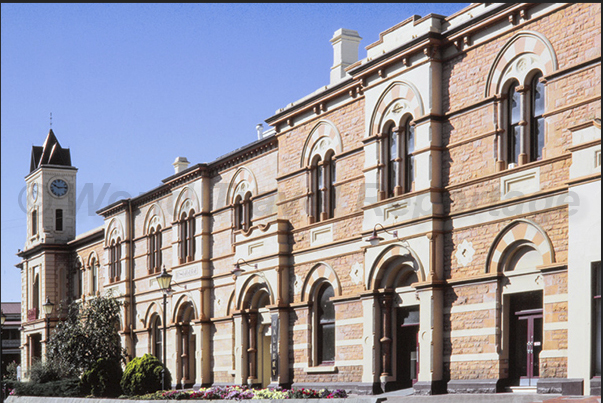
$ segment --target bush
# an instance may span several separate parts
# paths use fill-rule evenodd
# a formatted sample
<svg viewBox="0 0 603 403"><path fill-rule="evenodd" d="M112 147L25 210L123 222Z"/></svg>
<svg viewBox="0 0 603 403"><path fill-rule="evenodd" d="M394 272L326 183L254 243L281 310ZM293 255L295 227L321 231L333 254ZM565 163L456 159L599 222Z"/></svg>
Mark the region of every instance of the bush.
<svg viewBox="0 0 603 403"><path fill-rule="evenodd" d="M162 374L163 364L156 357L146 353L144 356L135 358L129 362L121 380L121 386L124 393L128 395L139 395L152 393L161 389L162 381ZM165 387L168 388L171 386L171 375L168 369L165 367Z"/></svg>
<svg viewBox="0 0 603 403"><path fill-rule="evenodd" d="M41 396L64 397L79 397L83 396L79 387L80 380L77 378L71 378L58 381L50 381L45 383L23 382L16 382L13 384L14 388L14 394L21 396Z"/></svg>
<svg viewBox="0 0 603 403"><path fill-rule="evenodd" d="M60 369L50 361L44 361L38 360L33 363L30 369L30 382L40 384L59 380L63 377Z"/></svg>
<svg viewBox="0 0 603 403"><path fill-rule="evenodd" d="M120 383L123 374L123 370L119 361L114 359L101 358L93 365L91 369L85 372L82 376L80 383L80 387L83 394L87 395L91 394L97 397L116 397L122 394Z"/></svg>
<svg viewBox="0 0 603 403"><path fill-rule="evenodd" d="M4 380L17 380L17 368L19 364L16 363L18 362L13 361L12 362L8 364L6 368L6 372L4 376Z"/></svg>

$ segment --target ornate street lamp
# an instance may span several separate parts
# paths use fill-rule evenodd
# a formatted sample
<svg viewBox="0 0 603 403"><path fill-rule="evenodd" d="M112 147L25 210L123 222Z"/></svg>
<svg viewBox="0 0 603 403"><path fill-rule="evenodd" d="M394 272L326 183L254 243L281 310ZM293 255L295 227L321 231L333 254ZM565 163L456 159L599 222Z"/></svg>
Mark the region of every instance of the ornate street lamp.
<svg viewBox="0 0 603 403"><path fill-rule="evenodd" d="M1 312L0 315L1 321L0 325L4 325L4 324L6 320L6 316L3 311L0 311Z"/></svg>
<svg viewBox="0 0 603 403"><path fill-rule="evenodd" d="M158 276L156 278L158 284L163 293L163 327L162 360L163 364L162 373L162 390L165 390L165 378L166 358L166 348L167 344L166 331L166 318L167 294L171 289L171 285L172 275L167 272L164 264L161 274Z"/></svg>
<svg viewBox="0 0 603 403"><path fill-rule="evenodd" d="M46 301L42 306L43 312L45 316L46 326L46 341L48 341L49 337L50 330L49 326L50 316L52 313L54 306L54 305L50 300L48 296L47 295Z"/></svg>

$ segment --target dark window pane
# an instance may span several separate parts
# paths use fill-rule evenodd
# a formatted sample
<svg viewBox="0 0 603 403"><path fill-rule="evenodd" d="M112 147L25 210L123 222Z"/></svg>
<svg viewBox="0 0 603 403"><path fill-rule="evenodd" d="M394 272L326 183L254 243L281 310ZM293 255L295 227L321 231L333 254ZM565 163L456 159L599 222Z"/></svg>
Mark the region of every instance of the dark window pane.
<svg viewBox="0 0 603 403"><path fill-rule="evenodd" d="M333 321L335 318L334 307L333 302L328 299L334 296L334 291L333 287L329 285L324 288L321 293L319 303L319 321L322 323L329 321Z"/></svg>
<svg viewBox="0 0 603 403"><path fill-rule="evenodd" d="M532 83L533 93L533 116L540 116L544 114L545 103L544 96L544 83L539 82L539 78L543 75L539 75L534 78Z"/></svg>
<svg viewBox="0 0 603 403"><path fill-rule="evenodd" d="M334 361L335 355L335 323L329 324L321 325L321 330L319 334L321 340L320 362L330 362Z"/></svg>
<svg viewBox="0 0 603 403"><path fill-rule="evenodd" d="M397 142L398 140L398 135L394 131L390 129L390 137L389 135L390 141L390 153L389 157L390 161L396 159L398 156L398 146Z"/></svg>
<svg viewBox="0 0 603 403"><path fill-rule="evenodd" d="M513 124L515 124L519 122L521 118L520 98L520 94L517 92L513 90L512 93L511 100L510 98L511 122Z"/></svg>
<svg viewBox="0 0 603 403"><path fill-rule="evenodd" d="M56 230L58 231L62 231L63 229L63 210L61 209L57 209L56 212Z"/></svg>

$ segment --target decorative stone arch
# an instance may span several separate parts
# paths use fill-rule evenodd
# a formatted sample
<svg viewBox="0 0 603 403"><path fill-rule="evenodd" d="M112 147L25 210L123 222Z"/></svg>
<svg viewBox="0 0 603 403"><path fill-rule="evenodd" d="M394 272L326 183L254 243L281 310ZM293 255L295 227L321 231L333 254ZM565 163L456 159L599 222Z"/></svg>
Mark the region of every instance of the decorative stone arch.
<svg viewBox="0 0 603 403"><path fill-rule="evenodd" d="M331 266L321 261L312 268L306 277L302 289L301 302L310 302L315 288L326 281L331 284L334 290L335 296L341 296L342 294L341 284L336 273Z"/></svg>
<svg viewBox="0 0 603 403"><path fill-rule="evenodd" d="M82 269L86 267L86 266L84 263L84 259L78 254L76 254L75 263L75 269Z"/></svg>
<svg viewBox="0 0 603 403"><path fill-rule="evenodd" d="M196 212L201 212L200 207L199 200L195 192L187 186L182 189L179 193L174 204L173 217L173 221L178 221L182 213L186 211L187 215L192 209Z"/></svg>
<svg viewBox="0 0 603 403"><path fill-rule="evenodd" d="M258 193L257 180L251 170L245 167L240 167L233 176L229 184L226 201L225 205L230 205L234 203L235 198L240 195L243 199L248 191L253 195L257 195Z"/></svg>
<svg viewBox="0 0 603 403"><path fill-rule="evenodd" d="M406 114L411 114L415 119L424 115L424 105L419 90L411 83L403 81L399 81L391 84L384 92L380 98L373 112L370 125L368 136L379 134L384 124L390 120L394 120L398 124Z"/></svg>
<svg viewBox="0 0 603 403"><path fill-rule="evenodd" d="M502 267L503 259L509 247L523 241L528 242L541 256L543 265L554 263L555 261L554 249L552 243L544 230L538 224L524 219L514 220L509 224L497 235L488 252L485 269L485 273L496 273L501 271Z"/></svg>
<svg viewBox="0 0 603 403"><path fill-rule="evenodd" d="M96 251L92 251L88 256L86 267L90 269L92 268L92 263L93 259L95 260L97 265L100 266L100 260L98 255Z"/></svg>
<svg viewBox="0 0 603 403"><path fill-rule="evenodd" d="M335 155L340 154L343 150L343 143L340 133L335 124L327 120L322 120L316 124L306 139L301 155L300 168L310 166L312 158L316 155L320 155L321 160L325 160L325 157L330 149Z"/></svg>
<svg viewBox="0 0 603 403"><path fill-rule="evenodd" d="M395 244L388 247L378 255L369 272L366 280L367 290L379 289L383 281L393 283L397 275L404 274L400 272L396 273L391 272L388 268L389 264L395 259L401 258L403 262L403 266L407 267L415 272L420 283L427 280L426 278L423 266L419 258L413 250L400 244Z"/></svg>
<svg viewBox="0 0 603 403"><path fill-rule="evenodd" d="M503 85L514 77L522 86L529 79L529 75L536 69L541 71L544 76L551 74L558 69L557 58L553 46L545 36L539 33L532 31L524 31L518 33L512 37L498 53L490 69L486 83L485 90L485 97L489 97L496 94L500 94L503 89Z"/></svg>
<svg viewBox="0 0 603 403"><path fill-rule="evenodd" d="M143 226L143 234L148 234L151 229L156 229L159 225L162 229L166 227L165 220L165 216L162 209L159 204L155 203L148 209L145 218Z"/></svg>
<svg viewBox="0 0 603 403"><path fill-rule="evenodd" d="M152 325L151 320L152 319L154 315L159 315L160 318L162 318L163 312L162 308L160 304L156 302L152 302L147 308L143 321L143 326L146 330L147 329Z"/></svg>
<svg viewBox="0 0 603 403"><path fill-rule="evenodd" d="M109 223L105 232L105 247L109 247L114 239L115 240L120 239L120 241L124 241L125 237L124 238L125 231L122 222L115 216Z"/></svg>
<svg viewBox="0 0 603 403"><path fill-rule="evenodd" d="M233 290L230 294L228 300L226 308L226 316L228 317L232 316L233 312L237 309L236 308L235 302L236 304L235 295L235 291Z"/></svg>
<svg viewBox="0 0 603 403"><path fill-rule="evenodd" d="M188 308L189 306L193 308L193 313L192 318L197 318L199 317L198 313L199 311L197 306L192 296L186 293L179 297L176 303L173 310L170 314L172 324L173 323L177 323L180 316L184 311L182 310Z"/></svg>
<svg viewBox="0 0 603 403"><path fill-rule="evenodd" d="M250 306L253 307L253 303L258 297L257 293L263 290L269 294L270 304L274 305L276 302L275 297L275 293L270 284L257 274L253 274L247 278L242 287L236 302L236 309L240 310Z"/></svg>

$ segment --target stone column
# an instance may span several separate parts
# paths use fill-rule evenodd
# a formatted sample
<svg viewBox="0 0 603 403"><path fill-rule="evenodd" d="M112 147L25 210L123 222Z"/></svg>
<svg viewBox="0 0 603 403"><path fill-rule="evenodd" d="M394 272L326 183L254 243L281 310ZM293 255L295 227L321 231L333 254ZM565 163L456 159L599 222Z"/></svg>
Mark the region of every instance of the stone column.
<svg viewBox="0 0 603 403"><path fill-rule="evenodd" d="M248 354L248 365L249 369L248 382L250 385L254 384L257 377L257 368L256 364L257 358L257 312L249 312L248 317L248 334L249 340L248 344L249 346L247 350Z"/></svg>
<svg viewBox="0 0 603 403"><path fill-rule="evenodd" d="M391 324L393 294L388 293L381 296L382 333L380 341L381 345L381 359L382 357L381 380L382 390L386 392L386 385L389 380L388 378L392 375L391 366L392 339Z"/></svg>
<svg viewBox="0 0 603 403"><path fill-rule="evenodd" d="M529 134L528 121L528 108L530 103L528 98L529 94L529 87L527 85L516 87L516 91L520 93L520 107L521 115L519 125L521 126L520 135L520 152L518 160L518 165L522 165L528 163L528 156L526 151L526 147L528 139Z"/></svg>

